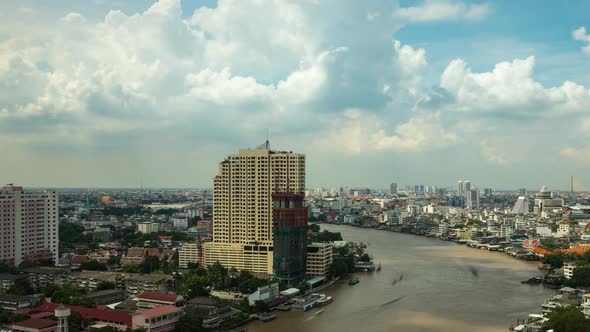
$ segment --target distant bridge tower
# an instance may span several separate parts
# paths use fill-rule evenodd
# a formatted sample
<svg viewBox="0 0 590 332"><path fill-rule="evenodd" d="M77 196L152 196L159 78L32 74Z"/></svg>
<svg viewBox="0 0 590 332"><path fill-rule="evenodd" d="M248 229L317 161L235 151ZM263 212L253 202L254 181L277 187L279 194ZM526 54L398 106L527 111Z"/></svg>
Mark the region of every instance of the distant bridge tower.
<svg viewBox="0 0 590 332"><path fill-rule="evenodd" d="M57 308L56 307L54 314L55 316L58 320L57 332L68 332L68 318L70 315L70 309L63 306L63 305Z"/></svg>

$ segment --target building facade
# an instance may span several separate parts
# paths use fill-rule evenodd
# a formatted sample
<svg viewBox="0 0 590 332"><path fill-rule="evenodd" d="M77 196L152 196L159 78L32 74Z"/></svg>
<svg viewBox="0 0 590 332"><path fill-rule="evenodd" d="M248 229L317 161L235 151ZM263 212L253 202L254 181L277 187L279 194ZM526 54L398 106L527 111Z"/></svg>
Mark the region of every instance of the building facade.
<svg viewBox="0 0 590 332"><path fill-rule="evenodd" d="M147 222L145 223L141 223L137 224L138 230L138 232L140 232L144 234L155 233L157 233L159 230L159 224L157 223L151 223Z"/></svg>
<svg viewBox="0 0 590 332"><path fill-rule="evenodd" d="M194 242L184 242L179 250L179 267L184 269L188 268L189 263L199 263L199 248L198 243Z"/></svg>
<svg viewBox="0 0 590 332"><path fill-rule="evenodd" d="M17 266L26 261L33 261L43 259L52 259L55 264L59 261L58 245L58 195L56 191L29 192L20 187L9 184L3 187L0 193L0 260L12 266Z"/></svg>
<svg viewBox="0 0 590 332"><path fill-rule="evenodd" d="M273 269L275 277L286 282L288 286L293 286L304 280L306 273L306 253L307 239L308 209L304 205L304 196L300 194L287 194L275 193L273 196L273 239L274 245L273 258Z"/></svg>
<svg viewBox="0 0 590 332"><path fill-rule="evenodd" d="M254 149L243 149L220 163L218 175L214 179L213 208L213 241L204 244L204 265L208 266L218 262L225 266L271 275L273 271L272 193L294 193L303 194L305 190L305 155L290 152L271 150L268 142Z"/></svg>
<svg viewBox="0 0 590 332"><path fill-rule="evenodd" d="M306 273L308 276L323 277L328 277L331 264L332 264L333 254L332 243L312 243L307 246L307 267Z"/></svg>

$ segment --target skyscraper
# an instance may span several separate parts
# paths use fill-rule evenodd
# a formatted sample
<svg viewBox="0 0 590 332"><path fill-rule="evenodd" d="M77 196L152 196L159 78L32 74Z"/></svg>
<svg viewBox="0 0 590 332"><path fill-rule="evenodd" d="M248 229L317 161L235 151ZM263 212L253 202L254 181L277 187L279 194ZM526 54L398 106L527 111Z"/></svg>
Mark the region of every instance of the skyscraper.
<svg viewBox="0 0 590 332"><path fill-rule="evenodd" d="M471 185L470 181L464 181L463 184L464 195L468 195L471 189Z"/></svg>
<svg viewBox="0 0 590 332"><path fill-rule="evenodd" d="M397 194L397 183L391 183L390 186L390 193L393 194Z"/></svg>
<svg viewBox="0 0 590 332"><path fill-rule="evenodd" d="M479 191L477 190L468 190L470 191L466 191L466 207L469 209L479 209L480 205L480 198Z"/></svg>
<svg viewBox="0 0 590 332"><path fill-rule="evenodd" d="M458 181L457 184L457 196L462 197L464 196L463 185L463 181Z"/></svg>
<svg viewBox="0 0 590 332"><path fill-rule="evenodd" d="M204 262L205 266L219 262L225 266L248 270L269 275L273 273L273 228L272 193L286 193L305 194L305 155L296 153L271 150L268 142L254 149L243 149L220 162L218 174L214 179L213 204L213 241L204 244Z"/></svg>
<svg viewBox="0 0 590 332"><path fill-rule="evenodd" d="M519 196L512 210L512 213L516 214L525 215L529 213L529 202L527 197L525 196Z"/></svg>
<svg viewBox="0 0 590 332"><path fill-rule="evenodd" d="M17 266L26 261L34 261L42 259L52 259L55 264L59 258L58 247L58 229L59 225L58 218L58 195L56 191L28 192L21 187L10 184L3 187L0 193L0 260L12 266Z"/></svg>

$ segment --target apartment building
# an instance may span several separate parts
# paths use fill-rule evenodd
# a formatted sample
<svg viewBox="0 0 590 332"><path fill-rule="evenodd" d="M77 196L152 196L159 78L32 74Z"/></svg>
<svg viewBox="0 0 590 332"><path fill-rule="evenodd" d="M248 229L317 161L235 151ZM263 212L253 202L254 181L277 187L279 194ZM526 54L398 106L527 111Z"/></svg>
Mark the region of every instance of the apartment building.
<svg viewBox="0 0 590 332"><path fill-rule="evenodd" d="M213 241L204 244L204 262L206 266L219 262L225 266L269 275L273 275L273 246L272 193L288 193L303 194L305 190L305 155L290 152L272 150L268 142L254 149L241 149L238 154L231 155L219 164L218 174L214 179L213 208Z"/></svg>
<svg viewBox="0 0 590 332"><path fill-rule="evenodd" d="M179 250L179 268L188 268L189 263L199 263L199 248L198 243L194 242L184 242Z"/></svg>
<svg viewBox="0 0 590 332"><path fill-rule="evenodd" d="M54 191L44 191L34 192L26 191L21 187L10 184L3 187L0 193L0 260L12 266L17 266L26 261L33 261L43 259L51 259L57 263L59 258L58 247L58 194Z"/></svg>

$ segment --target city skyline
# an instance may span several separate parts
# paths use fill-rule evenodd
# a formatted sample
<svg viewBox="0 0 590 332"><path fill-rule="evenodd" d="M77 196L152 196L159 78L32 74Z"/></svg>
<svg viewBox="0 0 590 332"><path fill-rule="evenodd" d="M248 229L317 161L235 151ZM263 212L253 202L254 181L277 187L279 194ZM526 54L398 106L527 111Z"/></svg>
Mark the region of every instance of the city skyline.
<svg viewBox="0 0 590 332"><path fill-rule="evenodd" d="M187 1L173 0L120 2L106 0L81 4L60 0L49 3L9 0L0 5L4 25L0 29L0 80L4 83L0 100L0 152L5 157L0 165L0 182L45 187L210 187L217 161L241 147L258 145L268 135L274 148L304 152L308 158L308 184L313 187L362 186L387 189L389 182L454 184L459 179L469 179L482 187L534 189L546 185L554 190L569 190L569 176L576 177L576 190L590 190L590 175L586 175L590 146L584 143L590 134L590 72L587 65L590 58L590 23L586 17L590 4L580 1L540 6L535 2L434 0L358 2L350 1L278 1L268 5L239 1ZM264 21L250 18L252 11L270 18Z"/></svg>

